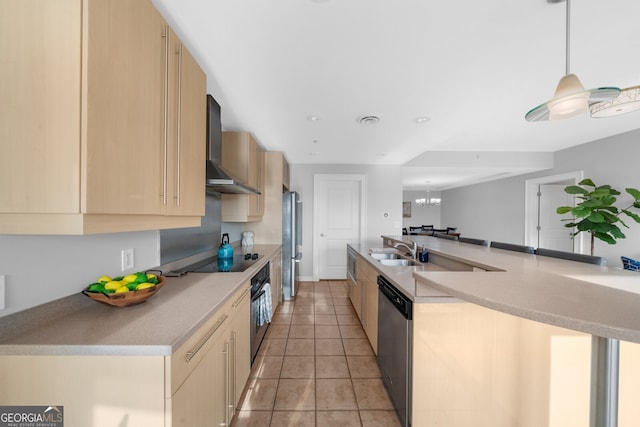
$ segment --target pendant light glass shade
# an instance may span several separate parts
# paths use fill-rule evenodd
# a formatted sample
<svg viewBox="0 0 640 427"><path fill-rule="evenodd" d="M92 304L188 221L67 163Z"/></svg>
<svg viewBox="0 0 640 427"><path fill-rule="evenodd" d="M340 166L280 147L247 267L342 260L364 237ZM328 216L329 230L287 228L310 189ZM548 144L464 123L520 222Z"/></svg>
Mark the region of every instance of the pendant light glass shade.
<svg viewBox="0 0 640 427"><path fill-rule="evenodd" d="M561 79L557 87L553 98L547 102L532 109L526 113L525 118L528 121L541 121L565 119L589 112L589 106L592 104L610 100L615 97L620 93L620 89L613 87L607 87L585 90L577 76L573 74L568 74Z"/></svg>
<svg viewBox="0 0 640 427"><path fill-rule="evenodd" d="M614 99L609 101L596 103L590 107L591 117L597 118L614 116L638 110L640 109L640 86L634 86L621 90L619 95Z"/></svg>
<svg viewBox="0 0 640 427"><path fill-rule="evenodd" d="M588 90L585 90L577 76L569 72L569 62L570 56L569 52L570 24L570 0L566 0L566 74L559 82L553 98L545 103L531 109L525 115L526 121L543 121L564 119L588 113L590 105L601 102L610 101L619 95L621 89L614 87L605 87Z"/></svg>

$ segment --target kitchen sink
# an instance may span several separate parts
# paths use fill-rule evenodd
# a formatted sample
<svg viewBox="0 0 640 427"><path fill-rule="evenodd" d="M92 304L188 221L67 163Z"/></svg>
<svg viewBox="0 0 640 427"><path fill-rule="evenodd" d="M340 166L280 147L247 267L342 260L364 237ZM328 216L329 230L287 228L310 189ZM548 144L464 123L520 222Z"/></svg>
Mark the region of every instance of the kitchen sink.
<svg viewBox="0 0 640 427"><path fill-rule="evenodd" d="M423 265L416 261L404 258L399 257L395 259L378 259L378 263L379 262L384 265L389 266L418 266Z"/></svg>
<svg viewBox="0 0 640 427"><path fill-rule="evenodd" d="M396 253L373 253L369 254L375 259L380 260L399 259L403 258L400 254Z"/></svg>

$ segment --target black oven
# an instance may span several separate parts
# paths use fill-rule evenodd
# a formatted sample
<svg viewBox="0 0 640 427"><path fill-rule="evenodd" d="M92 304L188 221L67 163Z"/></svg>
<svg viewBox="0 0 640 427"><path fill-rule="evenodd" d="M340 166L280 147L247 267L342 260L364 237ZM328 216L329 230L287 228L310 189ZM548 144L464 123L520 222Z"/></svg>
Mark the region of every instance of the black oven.
<svg viewBox="0 0 640 427"><path fill-rule="evenodd" d="M270 284L270 263L268 262L251 278L251 315L250 319L251 337L251 361L252 365L271 321L272 311Z"/></svg>

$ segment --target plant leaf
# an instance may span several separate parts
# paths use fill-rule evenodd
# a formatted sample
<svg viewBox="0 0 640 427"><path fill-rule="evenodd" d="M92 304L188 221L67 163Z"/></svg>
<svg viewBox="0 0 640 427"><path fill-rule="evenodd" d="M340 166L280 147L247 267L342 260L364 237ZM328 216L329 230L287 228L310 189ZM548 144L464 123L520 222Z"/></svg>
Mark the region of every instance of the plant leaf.
<svg viewBox="0 0 640 427"><path fill-rule="evenodd" d="M591 179L587 178L586 178L582 180L577 184L582 185L584 185L588 186L595 187L595 185Z"/></svg>
<svg viewBox="0 0 640 427"><path fill-rule="evenodd" d="M626 214L628 216L632 218L635 222L640 223L640 215L634 213L630 211L626 210L623 209L622 212Z"/></svg>
<svg viewBox="0 0 640 427"><path fill-rule="evenodd" d="M607 234L605 233L597 232L593 235L595 235L595 237L610 244L616 244L616 240L614 238Z"/></svg>
<svg viewBox="0 0 640 427"><path fill-rule="evenodd" d="M559 214L564 214L570 212L573 208L570 206L561 206L556 209L556 213Z"/></svg>
<svg viewBox="0 0 640 427"><path fill-rule="evenodd" d="M568 194L578 194L587 195L590 193L589 192L581 187L577 186L568 186L563 190Z"/></svg>
<svg viewBox="0 0 640 427"><path fill-rule="evenodd" d="M635 200L636 202L640 202L640 191L634 188L626 188L626 192L632 196Z"/></svg>
<svg viewBox="0 0 640 427"><path fill-rule="evenodd" d="M572 214L575 216L580 218L587 217L591 214L592 210L591 208L582 206L577 206L571 210Z"/></svg>
<svg viewBox="0 0 640 427"><path fill-rule="evenodd" d="M605 216L599 212L595 211L593 211L588 217L587 219L592 222L595 223L601 223L605 221Z"/></svg>

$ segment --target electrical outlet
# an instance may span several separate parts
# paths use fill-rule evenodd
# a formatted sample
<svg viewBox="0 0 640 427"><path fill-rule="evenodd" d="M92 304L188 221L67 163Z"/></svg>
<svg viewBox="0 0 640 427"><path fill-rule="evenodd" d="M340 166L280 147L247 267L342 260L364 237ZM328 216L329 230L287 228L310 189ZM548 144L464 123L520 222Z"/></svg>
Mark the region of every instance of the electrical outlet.
<svg viewBox="0 0 640 427"><path fill-rule="evenodd" d="M0 275L0 310L6 309L5 308L5 277L4 275Z"/></svg>
<svg viewBox="0 0 640 427"><path fill-rule="evenodd" d="M134 253L133 249L123 249L121 252L121 268L123 272L134 268Z"/></svg>

